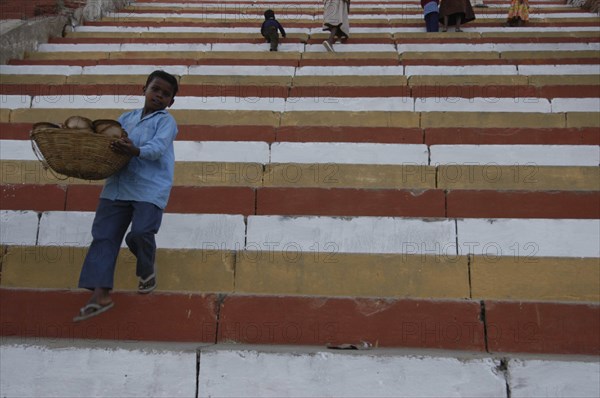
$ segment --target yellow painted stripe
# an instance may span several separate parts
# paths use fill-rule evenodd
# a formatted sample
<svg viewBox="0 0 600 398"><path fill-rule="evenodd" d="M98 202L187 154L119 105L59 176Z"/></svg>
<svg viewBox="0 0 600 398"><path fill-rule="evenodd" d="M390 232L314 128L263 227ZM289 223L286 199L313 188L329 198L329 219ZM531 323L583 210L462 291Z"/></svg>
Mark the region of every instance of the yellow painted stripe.
<svg viewBox="0 0 600 398"><path fill-rule="evenodd" d="M419 127L419 114L412 112L390 112L382 111L360 112L324 111L319 112L301 111L295 112L287 112L282 115L281 122L281 126L337 126L360 127L402 127L406 128Z"/></svg>
<svg viewBox="0 0 600 398"><path fill-rule="evenodd" d="M501 128L560 128L565 127L566 123L564 114L537 113L524 113L488 112L423 112L421 115L421 127L425 128L440 127L481 127L481 126Z"/></svg>
<svg viewBox="0 0 600 398"><path fill-rule="evenodd" d="M514 166L478 165L448 165L439 167L437 176L438 188L451 190L456 189L481 190L512 190L535 191L600 191L599 167L560 166L548 166L526 165Z"/></svg>
<svg viewBox="0 0 600 398"><path fill-rule="evenodd" d="M494 92L499 85L504 86L508 85L521 86L525 86L528 84L528 80L527 76L521 76L513 75L509 76L503 75L480 75L458 76L430 75L424 76L410 76L408 80L408 85L412 87L419 86L487 86L490 88L490 92ZM447 97L449 94L440 93L439 97Z"/></svg>
<svg viewBox="0 0 600 398"><path fill-rule="evenodd" d="M578 128L587 127L593 127L600 128L600 114L596 112L592 113L584 112L567 112L566 116L567 118L567 127L574 127Z"/></svg>
<svg viewBox="0 0 600 398"><path fill-rule="evenodd" d="M33 288L73 289L77 288L79 275L88 247L36 246L9 246L7 254L3 257L3 265L1 286L6 287ZM235 257L233 252L210 252L198 250L159 249L157 252L156 263L158 291L197 292L233 292L234 266ZM117 262L115 277L115 290L137 290L137 279L135 275L136 260L134 256L126 249L122 249Z"/></svg>
<svg viewBox="0 0 600 398"><path fill-rule="evenodd" d="M565 86L572 85L600 85L600 75L533 75L528 77L529 84L536 86L551 85L561 85Z"/></svg>
<svg viewBox="0 0 600 398"><path fill-rule="evenodd" d="M311 188L400 189L449 189L516 191L600 191L600 170L596 167L519 165L521 166L473 165L450 165L444 166L394 165L320 164L271 164L228 162L175 162L174 186L195 186L276 187ZM19 184L100 185L103 181L89 181L70 178L65 180L59 180L49 171L44 169L38 160L0 160L0 184Z"/></svg>
<svg viewBox="0 0 600 398"><path fill-rule="evenodd" d="M257 90L264 86L292 86L292 76L271 76L249 75L234 75L218 76L186 75L181 77L181 85L222 85L226 86L233 85L242 85L257 86Z"/></svg>
<svg viewBox="0 0 600 398"><path fill-rule="evenodd" d="M264 294L338 296L414 297L419 298L469 298L467 258L452 256L344 254L335 252L335 248L315 248L315 252L305 253L291 249L286 252L246 252L238 253L236 268L236 292L247 294Z"/></svg>
<svg viewBox="0 0 600 398"><path fill-rule="evenodd" d="M526 59L567 58L597 58L600 56L600 52L591 50L587 51L580 50L582 51L508 51L502 52L500 58L510 60L516 59L518 60L522 59Z"/></svg>
<svg viewBox="0 0 600 398"><path fill-rule="evenodd" d="M108 59L110 52L104 52L96 51L94 52L26 52L24 57L25 59L40 60L91 60Z"/></svg>
<svg viewBox="0 0 600 398"><path fill-rule="evenodd" d="M293 78L293 86L317 86L331 89L328 91L326 90L319 94L323 95L335 97L337 87L371 86L378 87L388 87L407 86L407 77L400 75L395 76L297 76Z"/></svg>
<svg viewBox="0 0 600 398"><path fill-rule="evenodd" d="M49 75L27 74L17 74L13 75L9 74L2 74L0 77L0 84L35 84L56 85L65 84L67 80L67 76L63 75Z"/></svg>
<svg viewBox="0 0 600 398"><path fill-rule="evenodd" d="M471 262L471 279L473 298L508 300L561 301L598 302L600 298L600 275L599 258L555 258L531 257L535 250L535 241L529 246L524 246L519 253L515 252L513 256L502 257L490 256L475 256Z"/></svg>
<svg viewBox="0 0 600 398"><path fill-rule="evenodd" d="M445 60L452 59L469 59L471 60L476 59L495 60L500 58L500 53L495 51L483 52L468 52L464 51L450 52L428 52L408 51L400 54L400 59L404 60L417 59L415 60L432 59L437 59Z"/></svg>

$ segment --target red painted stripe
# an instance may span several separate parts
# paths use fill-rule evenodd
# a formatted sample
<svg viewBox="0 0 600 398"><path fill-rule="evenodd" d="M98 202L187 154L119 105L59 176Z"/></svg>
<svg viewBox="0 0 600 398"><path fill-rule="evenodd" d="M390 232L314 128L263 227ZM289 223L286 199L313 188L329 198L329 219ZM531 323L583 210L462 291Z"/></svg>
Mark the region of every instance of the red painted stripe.
<svg viewBox="0 0 600 398"><path fill-rule="evenodd" d="M203 342L212 343L216 342L216 310L218 306L217 297L211 294L158 294L144 295L116 292L111 295L116 305L105 313L80 323L72 323L72 318L78 314L80 307L84 306L91 294L81 291L73 292L42 290L0 289L0 302L2 306L2 321L0 325L0 335L5 336L39 337L57 339L93 339L159 341Z"/></svg>
<svg viewBox="0 0 600 398"><path fill-rule="evenodd" d="M442 190L430 190L418 192L403 190L372 190L335 188L339 182L336 177L339 166L334 164L315 165L309 177L327 186L327 189L317 188L263 188L258 190L256 214L261 215L316 215L339 216L386 216L409 217L445 217L445 198ZM300 168L290 165L290 173L285 173L293 183L303 177Z"/></svg>
<svg viewBox="0 0 600 398"><path fill-rule="evenodd" d="M569 354L600 355L600 341L598 333L600 329L600 306L588 304L537 303L515 302L503 302L485 301L488 346L489 352L513 352Z"/></svg>
<svg viewBox="0 0 600 398"><path fill-rule="evenodd" d="M459 190L448 192L447 197L447 217L454 218L554 218L577 219L595 219L600 218L600 192L508 192ZM510 174L516 181L521 182L525 185L529 182L534 183L537 166L533 166L531 170L521 171L520 175L516 168ZM496 169L492 178L501 178Z"/></svg>
<svg viewBox="0 0 600 398"><path fill-rule="evenodd" d="M600 145L600 135L597 128L547 128L543 129L529 128L428 128L423 131L419 128L352 127L336 126L285 126L276 128L272 126L226 126L188 125L180 124L177 140L194 141L252 141L279 142L362 142L385 143L424 143L428 145L449 144L488 144L580 145ZM31 123L0 123L0 139L28 140Z"/></svg>
<svg viewBox="0 0 600 398"><path fill-rule="evenodd" d="M23 210L46 211L61 211L65 209L66 187L54 185L41 185L25 184L21 185L1 185L0 210ZM5 169L3 173L7 172Z"/></svg>
<svg viewBox="0 0 600 398"><path fill-rule="evenodd" d="M179 132L177 136L177 140L203 141L263 141L271 143L276 141L276 128L272 126L222 126L200 125L183 125L178 125Z"/></svg>
<svg viewBox="0 0 600 398"><path fill-rule="evenodd" d="M600 94L600 85L569 85L559 86L555 85L551 86L517 85L498 85L492 84L482 85L475 84L471 85L456 85L412 86L412 97L421 98L432 98L440 102L448 99L461 98L473 98L477 97L494 99L495 98L515 98L515 101L520 98L583 98L598 97Z"/></svg>
<svg viewBox="0 0 600 398"><path fill-rule="evenodd" d="M164 212L174 213L219 214L234 214L251 215L255 213L255 194L253 188L243 187L202 187L174 186L171 191L169 202ZM95 211L102 187L98 185L70 185L68 188L65 207L67 211ZM224 186L228 181L223 181ZM37 198L40 203L42 198ZM19 208L23 210L28 208Z"/></svg>
<svg viewBox="0 0 600 398"><path fill-rule="evenodd" d="M484 351L483 325L479 317L479 303L468 301L445 301L309 297L271 297L229 296L224 299L220 314L218 342L230 341L251 344L289 344L318 345L369 342L374 346L389 347L407 347L457 349Z"/></svg>
<svg viewBox="0 0 600 398"><path fill-rule="evenodd" d="M548 58L512 59L476 59L471 57L476 57L476 53L470 53L469 58L461 59L401 59L401 65L409 65L454 66L477 65L542 65L575 64L598 64L599 62L598 58Z"/></svg>
<svg viewBox="0 0 600 398"><path fill-rule="evenodd" d="M173 186L168 205L165 210L167 212L180 213L221 214L234 214L251 215L255 214L255 194L254 189L246 187L195 187ZM228 176L224 175L223 185L227 183L225 180Z"/></svg>
<svg viewBox="0 0 600 398"><path fill-rule="evenodd" d="M425 142L427 145L446 144L461 144L465 145L469 144L473 145L482 144L525 144L548 145L600 145L600 135L597 128L550 128L544 129L526 128L429 128L425 130Z"/></svg>
<svg viewBox="0 0 600 398"><path fill-rule="evenodd" d="M318 86L289 86L285 84L278 85L250 84L194 85L182 84L178 96L211 97L236 97L249 100L256 98L293 98L304 97L333 99L343 97L400 97L431 98L438 101L444 101L450 98L549 98L587 98L600 96L600 85L535 86L531 85L443 85L427 86L345 86L332 82L327 82L327 78L323 76L323 84ZM55 101L58 96L81 95L94 97L100 95L138 95L141 91L141 84L118 84L107 82L108 83L88 84L0 84L0 95L28 95L37 97L41 100Z"/></svg>

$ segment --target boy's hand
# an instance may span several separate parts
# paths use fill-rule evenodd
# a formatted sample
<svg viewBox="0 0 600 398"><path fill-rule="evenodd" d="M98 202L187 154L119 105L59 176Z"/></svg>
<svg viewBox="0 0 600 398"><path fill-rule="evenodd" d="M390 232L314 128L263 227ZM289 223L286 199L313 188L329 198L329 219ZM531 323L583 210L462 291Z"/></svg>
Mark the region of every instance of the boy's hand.
<svg viewBox="0 0 600 398"><path fill-rule="evenodd" d="M118 140L111 142L110 146L111 150L118 153L133 156L139 156L140 152L139 148L135 146L131 140L127 137L123 137Z"/></svg>

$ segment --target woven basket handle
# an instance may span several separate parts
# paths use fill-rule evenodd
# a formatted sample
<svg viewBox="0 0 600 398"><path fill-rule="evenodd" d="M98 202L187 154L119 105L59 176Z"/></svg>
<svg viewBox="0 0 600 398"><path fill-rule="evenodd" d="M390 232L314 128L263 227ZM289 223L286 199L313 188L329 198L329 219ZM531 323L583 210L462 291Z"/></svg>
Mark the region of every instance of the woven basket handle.
<svg viewBox="0 0 600 398"><path fill-rule="evenodd" d="M44 170L49 170L53 177L57 179L57 180L64 181L68 179L70 177L62 176L61 176L55 173L53 169L49 166L47 162L34 139L33 134L33 132L30 132L30 140L33 152L40 163L41 163Z"/></svg>

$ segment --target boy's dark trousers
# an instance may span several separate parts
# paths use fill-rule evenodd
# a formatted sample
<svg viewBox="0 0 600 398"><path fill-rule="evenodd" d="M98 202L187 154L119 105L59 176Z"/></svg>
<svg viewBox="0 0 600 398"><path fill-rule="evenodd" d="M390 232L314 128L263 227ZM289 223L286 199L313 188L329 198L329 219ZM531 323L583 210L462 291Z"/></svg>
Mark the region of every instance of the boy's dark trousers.
<svg viewBox="0 0 600 398"><path fill-rule="evenodd" d="M278 47L279 39L279 35L276 26L269 26L264 29L263 36L270 44L270 51L277 51Z"/></svg>
<svg viewBox="0 0 600 398"><path fill-rule="evenodd" d="M112 289L113 285L116 260L127 228L131 225L131 230L125 239L126 243L130 250L137 257L136 268L136 276L146 278L154 273L154 266L156 249L155 236L160 226L162 219L163 210L151 203L145 202L100 199L92 228L92 234L93 240L85 259L80 276L79 283L79 288L93 289L98 287Z"/></svg>
<svg viewBox="0 0 600 398"><path fill-rule="evenodd" d="M432 12L423 17L425 18L426 28L427 32L438 32L439 30L439 13L437 12Z"/></svg>

